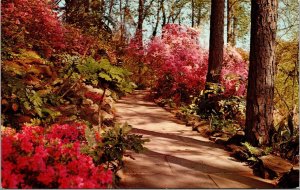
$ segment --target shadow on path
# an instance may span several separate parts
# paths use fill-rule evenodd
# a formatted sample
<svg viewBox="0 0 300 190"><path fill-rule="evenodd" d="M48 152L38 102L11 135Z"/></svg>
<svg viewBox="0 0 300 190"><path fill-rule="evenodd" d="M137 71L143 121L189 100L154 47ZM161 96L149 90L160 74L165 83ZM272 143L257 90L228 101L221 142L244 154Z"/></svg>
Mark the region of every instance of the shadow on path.
<svg viewBox="0 0 300 190"><path fill-rule="evenodd" d="M235 181L246 185L250 187L254 187L256 186L268 188L274 188L274 185L271 184L266 182L251 178L248 176L244 176L243 177L243 172L239 172L242 175L237 175L232 171L217 167L216 167L209 165L192 161L187 159L178 157L176 156L164 154L159 153L148 149L148 150L143 153L143 154L148 156L151 157L165 157L166 161L173 164L181 166L188 169L192 169L189 171L196 171L212 175L218 176L218 177L227 179L231 181ZM180 173L187 173L187 170L182 169L184 170L176 170L173 172ZM246 174L248 172L244 172Z"/></svg>
<svg viewBox="0 0 300 190"><path fill-rule="evenodd" d="M191 138L178 135L166 133L163 133L152 131L141 129L133 128L132 132L135 133L143 134L148 135L159 137L168 138L174 140L183 141L186 143L191 143L197 145L206 146L212 148L218 148L223 150L224 148L224 146L216 144L212 142L207 142Z"/></svg>
<svg viewBox="0 0 300 190"><path fill-rule="evenodd" d="M274 186L270 180L264 180L254 176L250 168L242 163L234 161L228 156L229 154L224 150L224 146L216 144L203 137L185 126L180 120L176 119L173 115L162 108L157 106L152 102L145 100L146 91L135 91L134 93L117 102L118 121L126 121L133 126L133 133L141 134L146 136L146 138L150 138L150 142L144 144L147 150L140 154L131 153L135 160L125 158L125 166L121 183L121 188L273 188Z"/></svg>

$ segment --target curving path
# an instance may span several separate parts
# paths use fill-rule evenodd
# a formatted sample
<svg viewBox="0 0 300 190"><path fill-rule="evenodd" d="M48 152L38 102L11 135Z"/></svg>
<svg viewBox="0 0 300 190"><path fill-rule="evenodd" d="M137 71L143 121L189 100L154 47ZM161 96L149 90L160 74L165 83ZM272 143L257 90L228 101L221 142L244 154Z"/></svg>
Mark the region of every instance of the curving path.
<svg viewBox="0 0 300 190"><path fill-rule="evenodd" d="M173 115L162 108L144 98L148 91L135 91L132 94L124 98L117 103L117 117L120 122L126 121L134 127L133 133L141 134L152 141L146 143L147 150L140 154L131 153L135 160L128 158L124 159L126 164L120 175L122 179L120 188L273 188L271 181L261 179L253 175L251 169L243 163L238 162L229 156L228 152L224 150L222 145L218 145L201 136L179 121Z"/></svg>

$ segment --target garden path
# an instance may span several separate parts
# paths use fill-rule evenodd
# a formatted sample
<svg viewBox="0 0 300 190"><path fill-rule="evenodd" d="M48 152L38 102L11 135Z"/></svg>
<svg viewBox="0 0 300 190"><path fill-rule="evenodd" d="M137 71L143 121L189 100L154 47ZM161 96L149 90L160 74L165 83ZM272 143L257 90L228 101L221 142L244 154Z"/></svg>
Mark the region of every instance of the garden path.
<svg viewBox="0 0 300 190"><path fill-rule="evenodd" d="M273 188L272 181L262 179L253 175L251 169L243 163L237 161L232 158L222 145L216 144L201 136L178 120L170 113L158 106L154 103L145 99L146 95L149 91L135 91L131 94L117 102L117 117L120 122L127 122L133 126L133 132L137 134L142 134L144 138L149 138L150 142L146 143L147 150L139 154L131 153L135 160L125 157L125 168L119 173L122 178L120 188Z"/></svg>

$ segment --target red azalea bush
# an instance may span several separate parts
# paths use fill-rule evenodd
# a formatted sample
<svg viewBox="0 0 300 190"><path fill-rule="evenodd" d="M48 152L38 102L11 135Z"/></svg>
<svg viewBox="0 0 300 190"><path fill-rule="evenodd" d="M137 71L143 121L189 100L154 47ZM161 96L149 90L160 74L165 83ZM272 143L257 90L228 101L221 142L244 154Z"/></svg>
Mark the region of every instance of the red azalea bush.
<svg viewBox="0 0 300 190"><path fill-rule="evenodd" d="M83 34L81 30L65 24L65 25L60 21L57 14L54 10L55 6L54 5L55 3L51 0L1 0L2 22L1 21L2 30L2 39L3 47L8 47L16 50L20 48L33 48L41 53L46 57L50 57L53 52L57 52L64 51L70 54L78 53L82 55L92 53L88 51L96 46L98 42L96 38L89 35Z"/></svg>
<svg viewBox="0 0 300 190"><path fill-rule="evenodd" d="M19 133L10 128L4 128L2 132L2 186L5 188L108 188L112 183L112 171L104 169L102 165L96 166L93 161L92 157L81 153L80 150L81 145L85 144L85 139L84 134L85 126L77 124L71 125L55 125L47 130L41 127L37 127L25 126Z"/></svg>
<svg viewBox="0 0 300 190"><path fill-rule="evenodd" d="M206 75L208 67L208 51L200 47L199 40L199 32L192 28L187 27L174 24L167 24L164 28L162 37L155 37L147 46L145 56L145 61L155 73L156 83L155 85L159 95L164 98L168 98L172 97L176 102L189 100L189 95L197 95L200 91L204 89L206 79ZM230 48L225 49L224 62L221 77L221 82L225 89L224 95L229 96L235 95L240 96L245 95L245 88L247 76L247 64L240 55L234 48L228 47Z"/></svg>
<svg viewBox="0 0 300 190"><path fill-rule="evenodd" d="M93 100L93 102L94 102L98 103L102 101L103 99L102 95L97 94L99 93L93 92L86 92L85 95L86 98Z"/></svg>
<svg viewBox="0 0 300 190"><path fill-rule="evenodd" d="M60 49L65 47L64 41L63 39L64 29L62 25L58 19L57 13L52 10L54 5L52 1L44 0L1 0L2 22L2 41L6 44L4 45L14 44L14 48L25 48L29 46L35 46L44 50L52 51L54 49Z"/></svg>

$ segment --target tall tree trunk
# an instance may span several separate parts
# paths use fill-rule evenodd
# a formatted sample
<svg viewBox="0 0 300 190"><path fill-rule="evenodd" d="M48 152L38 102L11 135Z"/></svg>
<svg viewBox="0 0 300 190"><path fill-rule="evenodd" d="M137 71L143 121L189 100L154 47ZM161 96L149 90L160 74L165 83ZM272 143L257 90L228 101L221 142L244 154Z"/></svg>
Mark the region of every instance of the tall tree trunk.
<svg viewBox="0 0 300 190"><path fill-rule="evenodd" d="M85 13L89 13L89 11L90 5L89 0L84 0L84 5Z"/></svg>
<svg viewBox="0 0 300 190"><path fill-rule="evenodd" d="M146 6L144 4L143 13L143 19L145 19L148 15L149 17L150 9L151 9L154 2L154 0L150 0L149 4ZM143 1L146 2L145 0Z"/></svg>
<svg viewBox="0 0 300 190"><path fill-rule="evenodd" d="M182 9L180 9L174 16L173 14L172 23L175 23L177 19L178 19L181 14Z"/></svg>
<svg viewBox="0 0 300 190"><path fill-rule="evenodd" d="M125 16L125 8L122 16L122 0L119 0L119 10L120 16L119 14L120 22L121 26L124 22Z"/></svg>
<svg viewBox="0 0 300 190"><path fill-rule="evenodd" d="M164 0L161 0L162 6L163 22L162 20L162 28L166 25L166 21L167 17L166 19L166 13L164 4Z"/></svg>
<svg viewBox="0 0 300 190"><path fill-rule="evenodd" d="M233 9L231 1L233 0L227 0L227 43L228 45L232 45L232 7Z"/></svg>
<svg viewBox="0 0 300 190"><path fill-rule="evenodd" d="M197 22L197 26L200 26L201 22L201 16L202 6L201 4L198 8Z"/></svg>
<svg viewBox="0 0 300 190"><path fill-rule="evenodd" d="M144 10L144 0L139 0L138 15L138 23L136 31L136 35L135 36L137 40L139 40L140 45L142 46L142 32L143 28L144 12L143 14Z"/></svg>
<svg viewBox="0 0 300 190"><path fill-rule="evenodd" d="M270 144L270 132L273 128L273 108L274 86L275 56L275 42L277 26L277 12L278 4L277 0L251 0L251 29L250 52L250 62L248 82L246 114L246 140L255 146L262 146Z"/></svg>
<svg viewBox="0 0 300 190"><path fill-rule="evenodd" d="M227 44L233 46L233 48L236 44L237 32L237 25L238 27L237 18L237 12L236 14L240 1L238 0L227 0Z"/></svg>
<svg viewBox="0 0 300 190"><path fill-rule="evenodd" d="M219 83L220 81L220 75L223 61L223 57L224 35L224 18L225 0L212 0L211 7L210 28L210 32L209 53L209 62L206 83ZM208 85L205 86L208 88Z"/></svg>
<svg viewBox="0 0 300 190"><path fill-rule="evenodd" d="M231 44L234 48L236 45L237 35L237 31L238 27L237 29L238 25L237 20L238 19L236 15L234 15L233 18L233 26L231 40L233 41L231 43L233 44Z"/></svg>
<svg viewBox="0 0 300 190"><path fill-rule="evenodd" d="M120 24L120 40L119 38L120 45L123 41L124 26L125 24L125 15L126 7L124 8L123 13L122 15L122 0L119 0L119 10L120 16L119 14Z"/></svg>
<svg viewBox="0 0 300 190"><path fill-rule="evenodd" d="M136 39L138 44L138 48L140 51L143 47L143 29L144 11L144 0L139 0L138 17L138 23L135 36ZM142 64L140 61L138 64L138 81L140 85L142 82Z"/></svg>
<svg viewBox="0 0 300 190"><path fill-rule="evenodd" d="M156 16L156 22L155 26L153 30L152 37L155 37L156 36L159 23L160 19L159 15L160 13L160 9L161 11L163 4L162 6L163 1L160 1L160 3L158 5Z"/></svg>
<svg viewBox="0 0 300 190"><path fill-rule="evenodd" d="M100 11L101 17L99 18L102 18L105 13L105 0L101 0L100 5Z"/></svg>
<svg viewBox="0 0 300 190"><path fill-rule="evenodd" d="M76 1L72 0L65 0L65 10L66 12L65 17L66 23L73 24L74 22L74 13L75 9Z"/></svg>
<svg viewBox="0 0 300 190"><path fill-rule="evenodd" d="M109 9L109 15L108 13L109 17L111 17L112 11L114 4L114 0L110 0Z"/></svg>
<svg viewBox="0 0 300 190"><path fill-rule="evenodd" d="M126 42L125 43L126 37L124 37L126 32L126 15L129 14L130 10L128 8L128 1L130 0L125 0L125 4L123 8L122 6L123 2L122 0L119 0L120 5L119 3L120 20L120 30L119 43L118 48L120 53L121 51L123 54L123 49Z"/></svg>
<svg viewBox="0 0 300 190"><path fill-rule="evenodd" d="M300 53L300 42L298 39L298 47L297 45L298 49L297 56L298 58L296 63L295 61L295 68L296 72L295 70L296 73L296 76L299 76L299 70L300 72L299 67ZM297 78L298 86L299 84L299 79L300 77L296 77ZM299 5L299 10L300 8L300 3ZM297 67L299 69L296 69ZM300 28L300 25L299 26Z"/></svg>
<svg viewBox="0 0 300 190"><path fill-rule="evenodd" d="M171 3L171 10L169 10L169 15L167 21L168 25L170 22L170 21L174 14L175 5L174 0L171 0L170 5Z"/></svg>
<svg viewBox="0 0 300 190"><path fill-rule="evenodd" d="M192 22L191 26L194 27L195 13L194 14L195 4L194 0L191 0L192 13L191 18L192 16L191 20L191 24Z"/></svg>

